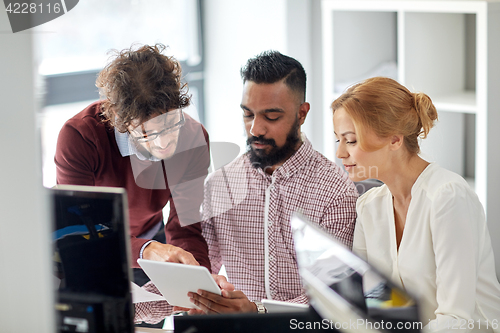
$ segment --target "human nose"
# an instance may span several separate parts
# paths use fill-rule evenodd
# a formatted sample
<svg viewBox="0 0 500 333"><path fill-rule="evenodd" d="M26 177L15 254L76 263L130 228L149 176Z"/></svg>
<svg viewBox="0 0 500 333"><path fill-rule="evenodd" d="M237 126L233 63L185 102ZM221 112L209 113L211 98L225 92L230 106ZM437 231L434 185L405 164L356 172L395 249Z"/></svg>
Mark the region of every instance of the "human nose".
<svg viewBox="0 0 500 333"><path fill-rule="evenodd" d="M266 134L266 130L264 122L258 117L255 117L252 122L250 130L250 134L257 137L262 136L263 136Z"/></svg>
<svg viewBox="0 0 500 333"><path fill-rule="evenodd" d="M167 146L170 141L170 139L168 135L158 135L158 137L153 140L152 143L158 147L162 149L167 147Z"/></svg>
<svg viewBox="0 0 500 333"><path fill-rule="evenodd" d="M341 143L339 143L337 147L336 154L337 158L342 159L344 159L348 157L349 155L346 148L344 147L346 146Z"/></svg>

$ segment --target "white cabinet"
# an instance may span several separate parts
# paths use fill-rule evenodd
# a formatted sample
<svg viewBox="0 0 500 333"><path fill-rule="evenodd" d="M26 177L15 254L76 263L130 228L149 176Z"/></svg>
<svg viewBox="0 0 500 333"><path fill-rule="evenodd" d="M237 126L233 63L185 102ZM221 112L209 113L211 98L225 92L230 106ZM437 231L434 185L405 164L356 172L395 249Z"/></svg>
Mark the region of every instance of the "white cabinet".
<svg viewBox="0 0 500 333"><path fill-rule="evenodd" d="M419 0L415 1L339 0L322 0L323 79L324 145L327 157L334 159L334 140L330 104L349 85L374 75L391 76L413 91L420 91L429 95L438 109L439 121L428 137L421 142L422 156L464 176L474 188L485 208L495 251L497 273L500 277L500 14L500 1L441 1Z"/></svg>

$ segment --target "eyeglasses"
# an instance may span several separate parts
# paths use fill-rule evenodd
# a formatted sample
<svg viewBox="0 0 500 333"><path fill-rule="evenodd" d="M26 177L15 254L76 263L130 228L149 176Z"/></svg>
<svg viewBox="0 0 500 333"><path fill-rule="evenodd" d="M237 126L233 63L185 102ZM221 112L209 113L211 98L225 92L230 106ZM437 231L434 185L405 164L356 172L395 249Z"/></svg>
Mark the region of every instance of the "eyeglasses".
<svg viewBox="0 0 500 333"><path fill-rule="evenodd" d="M136 142L141 143L146 143L151 142L157 139L157 138L179 130L185 123L185 119L182 109L177 110L168 112L151 119L140 125L135 129L140 129L140 131L133 130L129 132L131 136ZM148 125L158 124L162 122L163 119L163 123L161 127L169 126L158 132L147 133L147 129ZM180 119L173 124L172 123L174 122L170 119ZM168 126L170 124L173 125Z"/></svg>

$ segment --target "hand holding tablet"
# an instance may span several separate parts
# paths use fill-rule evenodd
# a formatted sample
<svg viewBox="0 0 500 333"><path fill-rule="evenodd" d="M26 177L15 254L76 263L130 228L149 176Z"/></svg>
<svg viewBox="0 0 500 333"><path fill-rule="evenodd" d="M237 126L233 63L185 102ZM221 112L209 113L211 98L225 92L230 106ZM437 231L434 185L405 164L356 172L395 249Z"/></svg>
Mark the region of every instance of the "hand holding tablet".
<svg viewBox="0 0 500 333"><path fill-rule="evenodd" d="M171 305L188 308L199 308L189 301L188 292L192 292L196 293L199 288L216 294L221 295L221 290L206 267L166 262L154 261L143 259L138 259L137 262L169 303Z"/></svg>

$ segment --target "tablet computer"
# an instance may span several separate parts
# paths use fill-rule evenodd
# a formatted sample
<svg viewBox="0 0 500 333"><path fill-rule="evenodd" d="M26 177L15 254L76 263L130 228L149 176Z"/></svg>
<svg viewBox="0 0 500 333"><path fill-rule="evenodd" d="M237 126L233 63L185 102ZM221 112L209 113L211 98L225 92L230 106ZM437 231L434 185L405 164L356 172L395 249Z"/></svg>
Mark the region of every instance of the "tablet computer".
<svg viewBox="0 0 500 333"><path fill-rule="evenodd" d="M221 295L221 290L206 267L181 264L177 263L154 261L143 259L138 259L137 262L159 290L163 296L171 305L189 308L199 308L191 303L187 294L189 292L195 292L199 289L205 290L216 294Z"/></svg>
<svg viewBox="0 0 500 333"><path fill-rule="evenodd" d="M265 307L268 313L288 313L305 312L309 311L309 305L293 303L281 301L265 299L262 299L261 301Z"/></svg>

